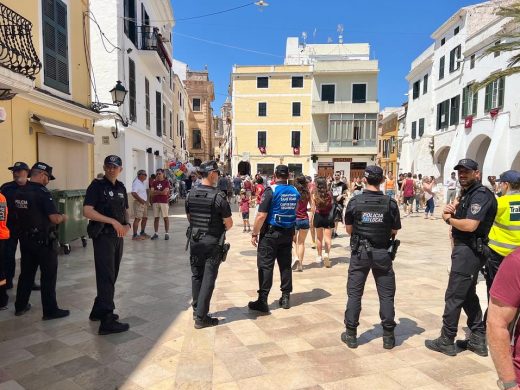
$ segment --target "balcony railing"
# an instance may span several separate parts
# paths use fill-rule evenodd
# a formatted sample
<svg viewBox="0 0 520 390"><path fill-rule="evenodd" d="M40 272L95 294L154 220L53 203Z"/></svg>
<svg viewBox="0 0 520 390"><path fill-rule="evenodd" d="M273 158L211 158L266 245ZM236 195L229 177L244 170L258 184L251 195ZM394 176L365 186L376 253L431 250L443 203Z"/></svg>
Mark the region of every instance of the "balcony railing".
<svg viewBox="0 0 520 390"><path fill-rule="evenodd" d="M156 51L164 65L167 69L171 68L172 64L167 51L164 45L162 36L159 32L159 28L147 25L142 26L136 26L136 45L139 50L143 50Z"/></svg>
<svg viewBox="0 0 520 390"><path fill-rule="evenodd" d="M33 79L40 70L42 66L41 62L34 48L32 40L32 23L20 15L4 5L0 3L0 65L14 72Z"/></svg>

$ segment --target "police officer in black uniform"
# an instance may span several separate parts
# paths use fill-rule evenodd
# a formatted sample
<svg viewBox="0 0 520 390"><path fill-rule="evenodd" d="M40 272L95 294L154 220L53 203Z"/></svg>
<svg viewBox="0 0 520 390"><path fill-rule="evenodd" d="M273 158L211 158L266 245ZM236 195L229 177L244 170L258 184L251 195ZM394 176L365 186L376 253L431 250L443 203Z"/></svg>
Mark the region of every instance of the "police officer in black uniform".
<svg viewBox="0 0 520 390"><path fill-rule="evenodd" d="M478 181L479 176L478 163L470 159L462 159L454 168L458 173L458 178L462 189L460 202L446 205L443 211L443 220L452 227L452 235L454 243L451 256L452 262L448 284L445 295L445 307L443 317L443 325L440 337L433 340L425 340L426 348L451 356L455 356L457 352L454 342L457 333L460 314L463 308L468 318L467 323L471 333L467 340L457 341L457 347L466 348L481 356L487 356L488 352L485 338L485 326L483 322L482 311L476 291L479 271L485 263L485 247L487 243L487 238L497 211L497 202L494 194Z"/></svg>
<svg viewBox="0 0 520 390"><path fill-rule="evenodd" d="M51 194L46 187L50 180L56 179L52 174L52 167L42 162L37 162L32 168L30 172L31 181L24 186L19 187L14 196L14 211L16 215L21 253L21 271L18 282L15 306L15 315L19 316L25 314L31 307L29 300L37 268L40 267L41 279L41 295L43 314L43 320L49 320L69 316L69 310L59 309L56 300L56 285L58 262L58 251L59 245L57 240L56 225L66 221L66 216L58 213Z"/></svg>
<svg viewBox="0 0 520 390"><path fill-rule="evenodd" d="M348 273L347 290L348 299L344 319L346 330L341 336L342 341L350 348L357 348L357 330L361 308L361 301L367 277L371 269L375 280L380 304L380 316L383 329L383 347L388 350L395 346L394 328L396 324L394 319L395 315L394 300L396 287L395 278L392 262L395 255L392 249L397 247L395 236L401 227L399 208L396 201L383 193L379 188L384 179L383 170L377 166L369 166L365 169L363 181L366 185L365 191L349 200L345 215L346 232L351 235L351 255Z"/></svg>
<svg viewBox="0 0 520 390"><path fill-rule="evenodd" d="M89 235L93 240L97 293L92 310L89 317L91 321L101 321L98 333L102 335L123 332L129 330L129 324L118 322L119 316L113 313L115 308L114 301L115 285L123 253L123 238L130 229L127 192L123 183L117 180L118 176L123 171L121 158L115 155L110 155L105 158L103 167L105 174L102 180L94 179L87 189L83 211L84 216L90 220L88 228Z"/></svg>
<svg viewBox="0 0 520 390"><path fill-rule="evenodd" d="M296 209L300 196L296 188L288 184L289 170L286 165L278 165L275 170L275 183L266 189L263 195L254 224L251 242L253 246L258 247L257 256L257 261L259 284L258 299L248 303L249 309L267 313L269 309L267 301L270 290L272 286L274 264L277 259L281 276L281 286L282 296L279 300L280 306L285 309L290 309L290 294L292 290L292 277L291 260L292 242L295 229L296 217Z"/></svg>
<svg viewBox="0 0 520 390"><path fill-rule="evenodd" d="M225 232L233 227L232 213L225 194L218 189L219 171L217 163L213 161L207 161L200 164L199 171L202 176L202 184L191 189L185 203L185 210L190 224L187 234L190 247L190 262L192 273L192 297L193 317L195 321L194 326L197 329L218 325L218 319L208 316L211 297L214 289L219 267L224 258L224 247Z"/></svg>

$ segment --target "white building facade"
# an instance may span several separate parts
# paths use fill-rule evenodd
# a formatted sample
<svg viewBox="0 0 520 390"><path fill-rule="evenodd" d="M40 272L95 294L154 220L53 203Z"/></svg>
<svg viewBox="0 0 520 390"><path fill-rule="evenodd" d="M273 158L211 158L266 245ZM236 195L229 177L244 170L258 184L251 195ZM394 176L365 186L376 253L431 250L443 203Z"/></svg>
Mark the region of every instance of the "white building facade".
<svg viewBox="0 0 520 390"><path fill-rule="evenodd" d="M497 175L508 169L520 169L520 74L508 76L474 93L471 87L473 83L481 81L494 72L506 69L509 58L516 53L485 54L486 49L503 39L499 34L519 28L512 25L510 19L496 16L497 6L509 4L510 0L483 3L462 8L432 34L435 43L415 60L407 77L409 83L407 116L400 161L400 171L418 173L444 178L448 177L458 161L463 158L471 158L478 162L484 179L490 175Z"/></svg>
<svg viewBox="0 0 520 390"><path fill-rule="evenodd" d="M121 179L129 189L138 169L145 169L150 175L158 168L164 168L169 160L176 158L174 147L174 138L177 113L173 113L174 85L172 66L172 47L173 11L170 0L91 0L91 11L95 22L90 24L93 100L105 103L111 103L112 99L109 92L119 80L128 91L124 104L119 107L108 106L102 108L102 112L110 111L118 113L124 121L129 121L126 128L116 115L104 114L106 119L97 121L95 127L95 172L102 172L103 158L109 154L117 154L123 158L124 170Z"/></svg>

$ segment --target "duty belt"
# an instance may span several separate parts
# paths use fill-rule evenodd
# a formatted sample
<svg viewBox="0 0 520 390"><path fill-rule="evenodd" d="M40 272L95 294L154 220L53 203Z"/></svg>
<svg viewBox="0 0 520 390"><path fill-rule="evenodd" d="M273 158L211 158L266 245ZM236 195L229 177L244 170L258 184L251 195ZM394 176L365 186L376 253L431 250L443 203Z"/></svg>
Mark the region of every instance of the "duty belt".
<svg viewBox="0 0 520 390"><path fill-rule="evenodd" d="M289 228L285 228L273 225L268 225L267 231L277 231L285 233L292 232L290 231L294 230L294 227Z"/></svg>

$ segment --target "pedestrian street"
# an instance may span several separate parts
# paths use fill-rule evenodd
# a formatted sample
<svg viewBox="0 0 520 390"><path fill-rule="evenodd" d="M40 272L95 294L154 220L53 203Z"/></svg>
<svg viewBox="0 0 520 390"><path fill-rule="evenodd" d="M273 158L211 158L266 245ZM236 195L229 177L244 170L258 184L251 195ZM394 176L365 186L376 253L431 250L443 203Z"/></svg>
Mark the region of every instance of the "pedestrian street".
<svg viewBox="0 0 520 390"><path fill-rule="evenodd" d="M358 334L360 346L350 350L340 339L346 300L346 278L348 263L348 239L342 228L338 239L334 239L331 254L332 268L328 269L315 262L316 255L308 236L303 273L294 272L290 310L279 308L279 273L275 266L275 278L269 299L271 315L258 315L248 310L247 303L257 297L256 249L250 244L250 234L242 233L242 221L235 204L233 216L235 225L226 238L232 244L227 260L220 268L210 312L221 319L219 326L196 330L193 326L191 299L191 274L185 246L187 223L182 202L170 208L171 221L170 240L132 241L129 234L125 240L125 250L116 289L116 313L131 326L128 332L103 336L97 334L99 324L88 319L96 291L92 242L82 249L80 241L73 243L71 255L61 255L59 259L57 297L60 307L72 310L68 318L42 322L39 291L31 295L32 309L21 317L14 317L13 297L15 290L10 290L9 309L0 313L0 389L201 389L474 389L496 389L496 374L490 357L484 358L467 351L451 357L428 350L424 345L424 339L439 337L450 258L449 227L441 220L424 219L422 213L402 219L401 246L394 264L397 282L396 305L396 348L383 350L378 301L373 278L369 276L365 290ZM482 304L485 308L485 284L482 280L477 287ZM463 313L459 329L465 328L466 317ZM460 329L457 339L463 339L464 335Z"/></svg>

